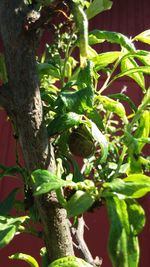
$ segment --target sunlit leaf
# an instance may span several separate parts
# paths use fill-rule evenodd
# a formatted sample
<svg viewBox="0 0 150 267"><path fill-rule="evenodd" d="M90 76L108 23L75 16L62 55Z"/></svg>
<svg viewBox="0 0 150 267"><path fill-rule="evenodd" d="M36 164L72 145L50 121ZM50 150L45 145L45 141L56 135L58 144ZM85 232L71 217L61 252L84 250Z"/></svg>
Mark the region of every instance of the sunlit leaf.
<svg viewBox="0 0 150 267"><path fill-rule="evenodd" d="M40 255L42 259L42 267L48 267L49 263L48 254L46 248L47 247L42 247L40 250Z"/></svg>
<svg viewBox="0 0 150 267"><path fill-rule="evenodd" d="M26 262L32 267L39 267L38 262L35 260L36 259L31 256L27 254L21 253L17 253L8 257L10 258L8 259L17 260L22 260Z"/></svg>
<svg viewBox="0 0 150 267"><path fill-rule="evenodd" d="M97 71L107 66L115 61L121 56L123 55L123 52L118 51L115 51L111 52L107 52L96 55L98 56L91 57L91 59L95 66Z"/></svg>
<svg viewBox="0 0 150 267"><path fill-rule="evenodd" d="M146 74L150 75L150 67L148 66L141 66L143 67L130 68L132 69L122 72L114 77L113 80L115 80L124 76L128 76L134 73L139 73L137 72Z"/></svg>
<svg viewBox="0 0 150 267"><path fill-rule="evenodd" d="M93 1L90 5L86 11L87 18L90 19L97 15L98 14L106 10L109 10L112 6L113 2L112 4L112 1L108 0L93 0Z"/></svg>
<svg viewBox="0 0 150 267"><path fill-rule="evenodd" d="M120 117L126 122L127 122L126 113L124 106L119 102L112 99L106 96L99 95L95 97L95 101L99 101L104 107L106 110L112 112L116 114Z"/></svg>
<svg viewBox="0 0 150 267"><path fill-rule="evenodd" d="M144 110L141 114L139 121L138 127L136 131L134 136L137 138L138 138L138 146L139 154L146 143L149 143L148 139L150 134L150 111L148 110ZM143 143L142 141L143 139ZM145 139L145 143L144 141Z"/></svg>
<svg viewBox="0 0 150 267"><path fill-rule="evenodd" d="M107 41L107 42L119 44L120 46L124 47L129 51L134 51L135 49L133 44L131 40L124 35L120 33L108 31L93 30L95 31L90 32L89 35L89 44L92 45L100 43Z"/></svg>
<svg viewBox="0 0 150 267"><path fill-rule="evenodd" d="M130 175L126 178L124 178L125 183L127 183L130 187L132 183L132 185L134 185L135 190L133 191L135 191L133 195L133 198L138 198L143 196L147 193L150 192L150 177L143 174L133 174L131 175Z"/></svg>
<svg viewBox="0 0 150 267"><path fill-rule="evenodd" d="M123 58L121 62L121 71L124 72L134 68L137 68L138 66L138 65L134 59L132 58ZM139 72L135 73L137 72L130 74L127 75L130 77L135 80L137 84L141 87L144 92L145 90L145 82L144 78L143 73Z"/></svg>
<svg viewBox="0 0 150 267"><path fill-rule="evenodd" d="M145 43L150 44L150 30L147 30L134 37L134 40L140 41Z"/></svg>
<svg viewBox="0 0 150 267"><path fill-rule="evenodd" d="M145 214L145 212L141 205L135 200L133 199L126 199L127 208L130 224L130 225L133 229L133 234L136 235L137 235L142 231L146 221Z"/></svg>
<svg viewBox="0 0 150 267"><path fill-rule="evenodd" d="M44 194L53 190L56 190L60 188L65 185L66 185L67 182L57 177L57 176L50 172L46 170L37 170L33 172L32 173L32 177L34 185L35 192L34 195L37 195Z"/></svg>
<svg viewBox="0 0 150 267"><path fill-rule="evenodd" d="M132 100L132 99L128 97L128 96L123 93L119 93L115 94L112 94L108 95L108 97L121 100L124 101L126 101L129 105L131 109L135 112L137 111L137 107L136 106Z"/></svg>
<svg viewBox="0 0 150 267"><path fill-rule="evenodd" d="M62 258L61 258L54 261L49 265L47 266L50 267L61 267L59 266L64 267L90 267L94 266L88 263L82 259L74 256L67 256Z"/></svg>
<svg viewBox="0 0 150 267"><path fill-rule="evenodd" d="M121 200L116 197L112 198L109 198L106 200L109 218L111 225L110 224L109 245L109 253L112 263L113 267L136 267L138 266L139 256L139 250L138 241L137 237L133 234L133 230L130 224L129 215L128 216L127 206L124 200Z"/></svg>
<svg viewBox="0 0 150 267"><path fill-rule="evenodd" d="M111 190L113 196L115 193L124 195L126 197L135 198L139 198L145 195L149 192L150 192L150 177L147 176L142 174L131 174L126 178L122 179L118 178L114 179L112 182L104 183L103 186L104 188L109 189L109 193ZM105 192L104 190L104 194L105 196Z"/></svg>
<svg viewBox="0 0 150 267"><path fill-rule="evenodd" d="M28 219L28 216L17 217L15 218L0 216L0 248L2 248L10 243L10 242L14 237L19 228L19 227L24 221Z"/></svg>

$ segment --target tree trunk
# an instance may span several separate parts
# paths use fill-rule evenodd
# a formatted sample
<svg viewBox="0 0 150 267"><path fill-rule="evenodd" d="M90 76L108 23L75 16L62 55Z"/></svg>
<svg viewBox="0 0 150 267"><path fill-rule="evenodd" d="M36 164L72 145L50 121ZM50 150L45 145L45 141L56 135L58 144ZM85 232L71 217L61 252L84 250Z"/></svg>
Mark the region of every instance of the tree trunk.
<svg viewBox="0 0 150 267"><path fill-rule="evenodd" d="M36 169L49 169L54 172L55 170L55 161L52 147L49 143L46 128L43 121L42 105L36 68L35 52L37 39L36 31L30 33L26 31L24 26L28 10L23 0L0 0L0 28L1 36L3 41L5 57L8 76L8 85L5 89L4 96L7 92L7 98L4 102L4 108L5 108L18 131L19 139L23 152L25 162L27 169L31 172ZM36 202L44 229L44 237L50 262L55 259L69 255L74 255L73 250L72 241L68 224L66 217L66 211L62 208L60 206L54 194L48 194L41 197L36 197Z"/></svg>

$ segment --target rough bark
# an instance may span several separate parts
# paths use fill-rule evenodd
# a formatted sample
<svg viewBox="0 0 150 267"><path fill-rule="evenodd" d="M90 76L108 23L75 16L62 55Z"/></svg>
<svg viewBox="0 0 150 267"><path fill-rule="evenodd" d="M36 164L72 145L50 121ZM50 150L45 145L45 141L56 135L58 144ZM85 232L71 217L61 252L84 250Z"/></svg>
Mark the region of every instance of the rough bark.
<svg viewBox="0 0 150 267"><path fill-rule="evenodd" d="M49 143L46 128L43 121L42 106L36 69L35 50L37 38L36 32L25 32L24 24L28 10L23 0L0 0L0 31L3 42L8 76L7 99L5 97L6 94L5 87L3 92L0 93L0 100L3 99L2 104L15 124L18 130L19 138L22 148L26 166L30 172L40 168L55 170L55 163L52 146ZM35 198L44 228L45 241L50 261L68 255L73 255L73 250L71 237L68 224L66 218L66 211L60 207L54 195L46 195L41 197Z"/></svg>

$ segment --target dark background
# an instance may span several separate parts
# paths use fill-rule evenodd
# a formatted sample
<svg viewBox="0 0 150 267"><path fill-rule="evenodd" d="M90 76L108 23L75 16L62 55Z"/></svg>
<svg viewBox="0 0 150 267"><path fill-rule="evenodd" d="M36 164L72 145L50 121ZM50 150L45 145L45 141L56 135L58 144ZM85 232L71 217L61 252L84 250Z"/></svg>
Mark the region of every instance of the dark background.
<svg viewBox="0 0 150 267"><path fill-rule="evenodd" d="M90 30L95 28L103 30L108 30L121 32L129 37L133 37L141 32L150 28L150 0L114 0L112 9L97 16L90 22ZM85 215L87 227L89 228L85 230L86 239L90 249L94 257L97 255L103 257L103 267L111 267L111 264L107 254L107 243L109 227L107 216L107 212L104 206L93 213L89 213ZM0 250L0 266L13 267L25 267L30 266L26 263L21 261L12 261L8 259L8 256L17 252L21 252L30 254L39 260L39 251L43 244L41 240L26 234L16 236L14 240L5 248ZM6 115L4 111L0 111L0 163L9 166L15 165L15 141L13 137L13 131ZM150 237L150 195L145 196L140 202L145 209L147 221L144 230L140 236L140 245L141 251L139 267L150 267L150 247L149 243ZM141 91L131 79L123 78L114 84L110 91L122 90L124 84L127 86L127 92L138 105L141 98ZM4 178L0 183L0 201L6 197L9 192L15 187L20 187L22 182L18 179L10 178ZM105 51L116 50L116 46L111 44L101 45L96 48L100 51ZM42 39L38 52L41 53L45 44L50 37L46 34ZM140 48L149 50L149 47L145 45L140 46L137 44ZM2 51L2 45L0 41L0 51ZM20 192L18 197L21 197L22 193ZM147 85L149 82L147 79ZM22 156L21 158L23 163ZM148 147L147 152L148 154Z"/></svg>

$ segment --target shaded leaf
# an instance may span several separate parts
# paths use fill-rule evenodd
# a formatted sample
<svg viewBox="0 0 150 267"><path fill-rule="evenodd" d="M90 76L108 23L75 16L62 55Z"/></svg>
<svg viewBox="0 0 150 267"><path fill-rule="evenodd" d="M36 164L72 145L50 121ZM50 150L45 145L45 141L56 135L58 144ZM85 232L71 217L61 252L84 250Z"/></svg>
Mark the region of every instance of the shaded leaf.
<svg viewBox="0 0 150 267"><path fill-rule="evenodd" d="M18 173L22 174L24 171L23 169L17 166L9 167L3 166L5 165L0 164L1 173L0 174L0 180L5 176L11 176L15 177L17 173Z"/></svg>
<svg viewBox="0 0 150 267"><path fill-rule="evenodd" d="M10 212L14 205L15 198L18 191L18 188L15 188L7 197L4 201L0 203L0 215L6 215Z"/></svg>
<svg viewBox="0 0 150 267"><path fill-rule="evenodd" d="M46 75L46 74L59 79L60 77L60 73L57 67L53 66L52 64L46 63L38 63L37 66L38 71L40 75Z"/></svg>
<svg viewBox="0 0 150 267"><path fill-rule="evenodd" d="M102 153L101 162L104 162L106 160L108 153L108 142L105 136L98 128L95 123L90 120L87 122L89 122L91 129L91 133L94 139L94 140L98 142L102 150Z"/></svg>
<svg viewBox="0 0 150 267"><path fill-rule="evenodd" d="M75 92L62 92L59 96L57 101L56 104L58 107L57 112L59 113L64 112L62 113L70 112L74 112L78 114L82 114L87 110L92 107L93 101L93 93L90 87L88 87Z"/></svg>
<svg viewBox="0 0 150 267"><path fill-rule="evenodd" d="M94 122L100 130L104 130L103 120L100 114L100 113L97 112L96 108L91 109L88 113L88 118Z"/></svg>
<svg viewBox="0 0 150 267"><path fill-rule="evenodd" d="M75 193L70 199L67 203L65 207L67 211L68 216L69 218L72 217L77 216L81 214L91 207L94 202L94 200L92 196L89 193L79 190L75 192Z"/></svg>
<svg viewBox="0 0 150 267"><path fill-rule="evenodd" d="M52 136L56 134L59 134L75 126L78 126L81 122L81 116L73 112L69 112L64 114L63 114L54 118L48 125L47 129L48 133L48 136Z"/></svg>
<svg viewBox="0 0 150 267"><path fill-rule="evenodd" d="M81 89L86 88L88 89L87 93L93 96L93 62L92 64L91 60L87 60L87 64L84 68L80 68L80 72L79 72L77 80L78 87L80 90L81 92ZM86 91L85 92L86 94Z"/></svg>
<svg viewBox="0 0 150 267"><path fill-rule="evenodd" d="M0 230L0 248L2 248L9 244L10 242L14 237L16 232L16 227L12 225L4 229Z"/></svg>

